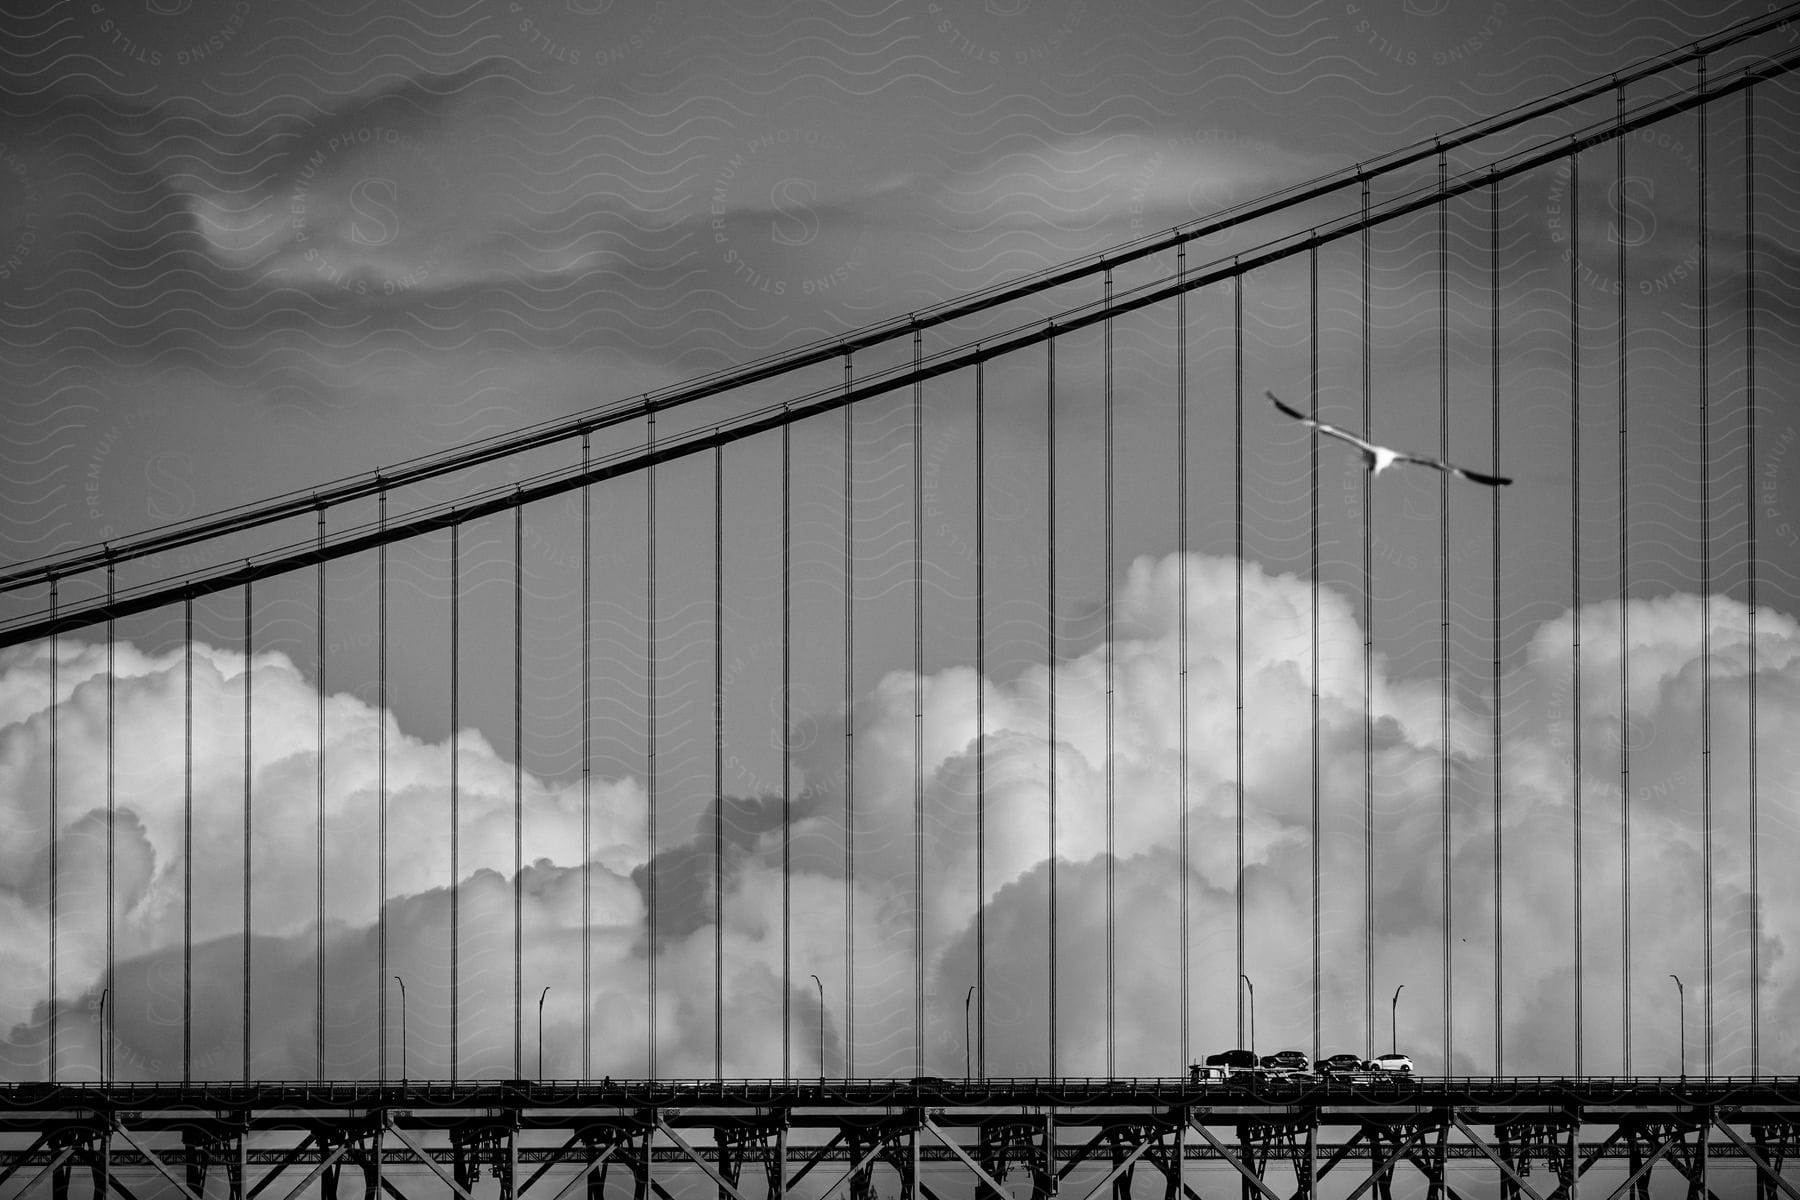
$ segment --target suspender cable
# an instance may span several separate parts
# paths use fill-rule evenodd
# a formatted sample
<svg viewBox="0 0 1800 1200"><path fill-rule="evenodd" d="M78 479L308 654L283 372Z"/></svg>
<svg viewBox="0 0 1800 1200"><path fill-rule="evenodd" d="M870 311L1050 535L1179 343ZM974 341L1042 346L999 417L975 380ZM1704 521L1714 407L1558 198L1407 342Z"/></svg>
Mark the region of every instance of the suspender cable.
<svg viewBox="0 0 1800 1200"><path fill-rule="evenodd" d="M1712 751L1711 615L1712 570L1710 536L1710 310L1707 105L1698 105L1698 242L1699 430L1701 455L1700 576L1702 643L1702 862L1704 987L1703 992L1704 1059L1706 1075L1712 1075L1714 1054L1713 836ZM1703 56L1697 64L1702 92L1707 64Z"/></svg>
<svg viewBox="0 0 1800 1200"><path fill-rule="evenodd" d="M716 1079L724 1079L723 1060L724 955L723 947L724 901L724 825L723 812L724 790L724 715L723 641L724 631L723 546L723 446L715 446L713 456L713 667L713 770L714 774L713 841L714 1074Z"/></svg>
<svg viewBox="0 0 1800 1200"><path fill-rule="evenodd" d="M1453 914L1450 692L1449 549L1450 475L1439 471L1440 504L1438 518L1440 539L1440 875L1442 915L1443 1059L1445 1075L1451 1073L1453 1037ZM1438 310L1439 458L1449 462L1449 295L1448 200L1437 206ZM1448 180L1447 157L1440 153L1438 161L1439 188L1444 188Z"/></svg>
<svg viewBox="0 0 1800 1200"><path fill-rule="evenodd" d="M985 791L986 767L985 683L987 674L986 653L986 574L985 389L985 362L975 364L975 401L976 537L975 556L976 600L975 618L976 670L976 831L975 878L976 986L982 1000L976 1014L978 1053L976 1057L978 1078L986 1078L985 1060L986 1034L985 1016L987 995L986 956Z"/></svg>
<svg viewBox="0 0 1800 1200"><path fill-rule="evenodd" d="M1235 723L1234 733L1235 843L1236 966L1240 978L1246 974L1245 907L1244 887L1245 875L1244 698L1244 567L1245 545L1244 503L1245 494L1243 385L1244 381L1243 302L1246 278L1239 274L1232 279L1234 358L1234 582ZM1237 1046L1245 1045L1245 1015L1242 988L1235 988Z"/></svg>
<svg viewBox="0 0 1800 1200"><path fill-rule="evenodd" d="M1176 298L1177 389L1176 406L1178 591L1179 699L1178 801L1179 935L1179 1014L1180 1064L1192 1063L1190 1040L1190 981L1189 876L1190 834L1188 805L1189 746L1188 641L1188 579L1190 551L1188 521L1187 340L1187 292L1181 291ZM1185 279L1185 246L1176 249L1176 279Z"/></svg>
<svg viewBox="0 0 1800 1200"><path fill-rule="evenodd" d="M1628 434L1628 390L1626 360L1628 325L1625 219L1626 137L1615 140L1616 180L1615 200L1620 237L1615 238L1615 277L1618 282L1616 353L1618 492L1618 562L1620 718L1619 722L1621 875L1620 916L1622 1065L1625 1074L1630 1075L1632 1043L1631 964L1632 891L1630 747L1627 733L1630 718L1629 563ZM1618 120L1623 123L1625 101L1622 87L1616 94Z"/></svg>
<svg viewBox="0 0 1800 1200"><path fill-rule="evenodd" d="M1364 471L1361 478L1363 519L1362 542L1363 708L1363 860L1365 1058L1373 1058L1375 1019L1375 939L1373 745L1373 510L1372 471ZM1365 438L1373 439L1372 404L1371 230L1369 223L1370 185L1365 178L1361 190L1361 342L1362 425Z"/></svg>
<svg viewBox="0 0 1800 1200"><path fill-rule="evenodd" d="M914 820L913 824L914 936L914 1072L923 1074L925 1058L925 855L923 705L924 635L923 540L922 379L915 374L911 416L912 472L913 693ZM916 374L922 361L922 331L915 330L913 341L913 366Z"/></svg>
<svg viewBox="0 0 1800 1200"><path fill-rule="evenodd" d="M1757 412L1756 314L1758 309L1755 203L1756 166L1754 89L1746 89L1744 107L1744 299L1745 321L1745 478L1751 491L1747 504L1747 626L1748 648L1747 675L1747 794L1749 859L1748 880L1750 907L1750 1062L1752 1076L1760 1072L1760 966L1761 894L1759 888L1758 815L1758 712L1757 657L1758 507L1755 501Z"/></svg>
<svg viewBox="0 0 1800 1200"><path fill-rule="evenodd" d="M792 511L791 498L791 423L781 426L781 676L780 735L782 806L782 917L781 940L782 974L782 1057L784 1077L793 1077L791 1037L792 945L791 881L792 819L790 711L792 654L790 638L791 630Z"/></svg>
<svg viewBox="0 0 1800 1200"><path fill-rule="evenodd" d="M106 802L106 917L105 942L107 986L112 989L112 1008L105 1015L102 1031L103 1062L110 1056L113 1045L112 1031L116 1026L116 1014L120 999L116 963L116 677L116 624L110 617L106 624L106 692L105 786ZM116 565L109 560L106 572L109 605L116 590ZM111 1078L108 1070L106 1080Z"/></svg>
<svg viewBox="0 0 1800 1200"><path fill-rule="evenodd" d="M523 1023L523 836L523 671L523 521L524 505L514 508L513 599L514 603L513 644L513 1012L514 1079L523 1077L522 1033ZM538 1054L541 1062L542 1052L540 1020Z"/></svg>
<svg viewBox="0 0 1800 1200"><path fill-rule="evenodd" d="M845 922L844 1044L844 1077L854 1078L856 990L855 984L855 745L854 635L855 631L854 506L853 405L843 405L843 468L844 530L843 538L844 652L843 711ZM853 357L846 351L843 360L843 392L848 397L853 387Z"/></svg>
<svg viewBox="0 0 1800 1200"><path fill-rule="evenodd" d="M1115 664L1113 592L1114 514L1114 406L1113 383L1113 324L1110 316L1103 325L1103 394L1104 588L1103 593L1105 697L1105 840L1106 860L1105 883L1105 1019L1106 1071L1108 1078L1116 1075L1116 1004L1115 985L1116 873L1114 744L1115 740L1114 678ZM1110 269L1103 276L1104 302L1110 311L1113 281Z"/></svg>
<svg viewBox="0 0 1800 1200"><path fill-rule="evenodd" d="M242 887L243 921L241 1044L241 1072L243 1081L248 1082L251 1078L253 909L253 896L251 883L253 838L253 666L252 585L247 582L244 588L243 623L244 662L243 729L243 812Z"/></svg>
<svg viewBox="0 0 1800 1200"><path fill-rule="evenodd" d="M1574 939L1573 954L1574 1015L1574 1070L1579 1076L1582 1067L1584 987L1583 976L1583 953L1581 721L1580 470L1580 266L1580 153L1570 154L1569 369L1570 391L1570 468L1572 495L1570 521L1571 639L1571 784Z"/></svg>
<svg viewBox="0 0 1800 1200"><path fill-rule="evenodd" d="M1503 711L1501 691L1503 638L1501 594L1501 543L1499 490L1495 487L1490 493L1491 601L1491 679L1493 782L1493 884L1494 1074L1504 1075L1504 976L1503 923L1504 906L1503 741ZM1498 474L1501 442L1500 403L1500 184L1495 180L1489 190L1490 226L1489 262L1490 274L1490 399L1492 473Z"/></svg>
<svg viewBox="0 0 1800 1200"><path fill-rule="evenodd" d="M1056 369L1055 339L1046 340L1047 374L1046 403L1047 437L1046 492L1047 503L1046 644L1048 791L1048 839L1049 855L1047 867L1048 901L1048 1025L1049 1077L1058 1077L1058 1029L1057 852L1056 631Z"/></svg>
<svg viewBox="0 0 1800 1200"><path fill-rule="evenodd" d="M184 764L182 852L183 872L183 899L182 1080L184 1084L192 1081L193 990L193 778L194 743L193 728L193 603L190 597L183 604L183 654L184 688L183 694Z"/></svg>
<svg viewBox="0 0 1800 1200"><path fill-rule="evenodd" d="M450 745L451 749L450 828L451 839L450 922L450 1023L449 1072L451 1081L457 1079L459 1040L460 860L460 545L461 525L452 525L451 530L450 591L451 610L450 685Z"/></svg>
<svg viewBox="0 0 1800 1200"><path fill-rule="evenodd" d="M59 879L60 856L59 851L60 810L58 789L60 684L59 678L60 638L53 635L50 640L48 725L49 731L48 828L48 914L47 918L48 964L47 1022L48 1026L47 1080L57 1082L59 1063L59 1012L60 1006L57 938L60 914ZM59 581L54 575L49 578L49 612L55 616L59 602Z"/></svg>
<svg viewBox="0 0 1800 1200"><path fill-rule="evenodd" d="M646 1034L647 1040L646 1077L654 1079L657 1075L657 1013L656 1009L658 900L656 884L657 827L657 669L656 552L656 480L654 462L645 471L646 503L646 635L647 722L646 849L645 883L646 903ZM646 423L646 443L653 451L656 440L656 414L650 413Z"/></svg>
<svg viewBox="0 0 1800 1200"><path fill-rule="evenodd" d="M1310 664L1309 669L1310 703L1310 873L1311 935L1310 958L1311 1000L1311 1053L1315 1059L1321 1057L1322 990L1321 949L1323 942L1321 908L1322 873L1321 834L1322 821L1320 760L1321 756L1319 669L1319 549L1320 488L1318 438L1309 438L1309 518ZM1309 252L1309 330L1308 334L1310 411L1314 420L1318 418L1320 368L1319 363L1319 267L1317 246Z"/></svg>
<svg viewBox="0 0 1800 1200"><path fill-rule="evenodd" d="M388 924L386 907L388 858L387 730L389 706L387 682L388 650L388 588L387 545L378 547L377 564L377 907L376 915L377 955L376 991L378 1080L387 1080L387 1036ZM386 521L387 494L384 488L377 493L377 524L384 529Z"/></svg>
<svg viewBox="0 0 1800 1200"><path fill-rule="evenodd" d="M315 932L315 1078L325 1080L325 881L326 735L325 731L327 680L326 607L326 567L322 559L316 569L316 661L315 730L316 735L315 774L316 811L315 866L316 925ZM325 508L317 509L317 546L323 551L326 534Z"/></svg>
<svg viewBox="0 0 1800 1200"><path fill-rule="evenodd" d="M580 494L581 551L580 556L581 586L580 623L581 699L580 763L582 811L582 845L581 868L582 888L581 989L581 1076L585 1079L592 1076L592 811L592 718L591 535L591 488L583 487ZM590 436L584 432L581 445L583 467L589 466L591 451Z"/></svg>

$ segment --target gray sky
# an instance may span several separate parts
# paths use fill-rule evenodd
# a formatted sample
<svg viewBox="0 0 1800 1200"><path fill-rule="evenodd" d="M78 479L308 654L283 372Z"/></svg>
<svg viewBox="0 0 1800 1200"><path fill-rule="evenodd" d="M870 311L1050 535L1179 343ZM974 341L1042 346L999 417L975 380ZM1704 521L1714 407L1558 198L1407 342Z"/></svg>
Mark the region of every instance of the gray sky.
<svg viewBox="0 0 1800 1200"><path fill-rule="evenodd" d="M914 897L925 895L928 1066L957 1060L980 911L987 941L987 1052L993 1072L1044 1070L1050 762L1045 696L1057 684L1059 1062L1072 1073L1104 1069L1104 943L1109 779L1119 862L1115 1051L1122 1073L1174 1065L1180 796L1188 795L1194 1054L1235 1042L1238 643L1243 643L1247 893L1261 1045L1310 1045L1313 796L1320 797L1323 1050L1363 1049L1369 1009L1406 982L1407 1037L1427 1070L1492 1068L1496 775L1509 853L1501 897L1509 1070L1561 1070L1573 1048L1572 819L1583 804L1589 1070L1623 1067L1619 1011L1631 995L1633 1067L1674 1069L1666 973L1701 977L1710 912L1715 974L1711 1034L1722 1071L1748 1064L1749 797L1762 815L1763 1012L1795 986L1783 951L1800 907L1767 872L1792 837L1799 764L1776 733L1800 704L1800 449L1779 385L1793 374L1791 85L1758 91L1761 214L1757 445L1749 448L1744 351L1742 99L1506 185L1496 281L1485 192L1449 205L1441 318L1433 213L1385 224L1371 236L1369 369L1377 438L1434 453L1446 413L1453 459L1518 477L1498 503L1499 610L1490 495L1460 481L1444 507L1435 474L1384 474L1374 491L1366 613L1362 469L1343 446L1320 444L1319 591L1311 588L1307 435L1260 399L1306 403L1315 345L1327 419L1362 426L1361 251L1354 241L1321 250L1316 308L1304 259L1258 271L1244 285L1244 587L1240 640L1232 296L1222 287L1188 303L1189 444L1176 442L1173 306L1116 322L1111 571L1106 554L1100 334L1058 340L1055 625L1046 606L1046 368L1040 350L995 360L984 374L988 534L983 678L976 679L973 376L967 371L925 387L916 485L924 547L921 676L914 677L910 397L794 426L788 707L784 740L781 641L781 442L742 442L721 463L724 746L712 750L714 463L696 458L658 472L654 660L646 653L646 489L641 477L593 488L590 761L603 800L582 855L578 502L535 505L526 516L521 745L514 745L511 522L470 525L458 539L464 986L459 1070L510 1075L513 762L523 761L530 958L524 990L552 985L557 1073L583 1068L579 994L583 857L591 862L596 1032L588 1066L625 1075L645 1067L647 963L657 962L659 1070L710 1074L717 994L732 1044L726 1074L776 1074L817 1054L809 974L831 980L827 1056L862 1073L911 1072ZM913 310L1365 160L1707 34L1761 5L1407 2L1102 6L1080 0L696 6L650 0L262 6L236 0L50 4L0 20L13 85L0 109L0 554L16 563L426 454L649 390ZM373 556L335 564L326 576L328 1074L372 1074L375 731L389 720L391 823L405 833L405 864L389 864L389 932L415 994L415 1068L446 1061L449 538L391 553L388 715L378 711ZM316 941L316 716L321 665L311 573L258 587L254 1017L257 1071L310 1074ZM178 611L124 621L116 737L129 864L114 991L120 1038L146 1075L167 1072L169 994L179 1012L183 675ZM237 973L241 970L241 596L196 605L197 924L211 1073L237 1072ZM1 1018L8 1075L41 1074L46 1018L47 651L13 651L1 686L6 806L23 831L0 880L17 929ZM87 1012L103 985L87 886L104 784L104 653L65 642L59 676L59 838L66 848L58 939L65 1070L93 1061ZM1708 455L1699 454L1699 147L1707 146L1711 324ZM844 880L846 592L853 596L854 887ZM396 498L396 509L567 465L571 447ZM933 336L928 351L1097 297L1071 288ZM837 364L671 424L695 427L842 380ZM1759 727L1754 789L1748 739L1749 516L1755 511ZM1188 265L1330 218L1327 206L1191 249ZM978 688L989 737L980 789L987 841L978 905L973 859ZM1569 306L1572 273L1583 325L1578 445L1570 447ZM1625 298L1630 471L1621 524L1617 357ZM1365 830L1377 844L1373 989L1365 989ZM794 797L784 997L780 793ZM714 938L715 804L726 828L727 927ZM657 933L648 950L646 793L655 786ZM1702 792L1712 798L1712 907L1699 900ZM1623 972L1622 861L1633 869L1634 961ZM1800 1044L1763 1031L1763 1068L1792 1069ZM1104 617L1114 614L1114 734L1107 740ZM1581 611L1583 679L1578 740L1570 648ZM915 796L925 799L925 878L914 873ZM1178 710L1184 644L1190 705L1185 777ZM1363 638L1374 653L1373 724L1364 721ZM596 455L630 447L640 426L596 439ZM860 377L909 353L903 346L858 359ZM1176 503L1186 453L1188 569Z"/></svg>

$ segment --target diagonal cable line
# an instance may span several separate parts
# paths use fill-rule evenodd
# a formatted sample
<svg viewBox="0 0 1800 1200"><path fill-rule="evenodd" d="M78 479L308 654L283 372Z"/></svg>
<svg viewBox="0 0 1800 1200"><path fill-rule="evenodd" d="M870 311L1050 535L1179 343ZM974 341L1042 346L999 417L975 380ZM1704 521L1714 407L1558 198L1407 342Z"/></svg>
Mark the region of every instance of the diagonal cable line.
<svg viewBox="0 0 1800 1200"><path fill-rule="evenodd" d="M16 562L0 575L0 593L32 587L50 579L181 548L429 480L667 411L906 337L1135 262L1384 177L1532 122L1554 117L1629 85L1663 76L1800 19L1800 0L1757 18L1741 21L1718 34L1643 60L1636 65L1551 94L1427 141L1422 141L1220 211L1201 220L1162 231L857 330L846 336L814 342L624 401L350 477L69 552Z"/></svg>
<svg viewBox="0 0 1800 1200"><path fill-rule="evenodd" d="M582 467L576 465L420 509L377 530L372 523L345 529L320 548L310 539L226 565L119 590L111 599L66 606L54 615L32 613L0 625L0 649L206 595L472 521L779 429L783 425L947 375L1162 302L1185 292L1244 275L1354 235L1360 230L1423 210L1609 142L1724 96L1747 90L1800 69L1800 49L1793 49L1667 98L1642 104L1622 116L1564 135L1442 183L1423 186L1361 212L1317 225L1179 277L1165 276L1114 295L1110 303L1098 301L867 377L854 388L821 390L645 444ZM127 551L121 547L94 551L97 563L121 562ZM65 571L40 568L36 582L46 583ZM636 404L628 415L645 416L645 407ZM309 511L321 502L308 499L304 507Z"/></svg>

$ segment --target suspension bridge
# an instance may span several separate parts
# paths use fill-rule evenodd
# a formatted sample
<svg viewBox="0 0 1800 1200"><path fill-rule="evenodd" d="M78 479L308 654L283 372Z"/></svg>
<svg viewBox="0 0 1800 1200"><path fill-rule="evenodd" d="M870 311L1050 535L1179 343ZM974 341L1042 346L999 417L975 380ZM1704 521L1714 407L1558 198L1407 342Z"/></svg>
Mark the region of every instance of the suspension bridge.
<svg viewBox="0 0 1800 1200"><path fill-rule="evenodd" d="M1791 813L1800 764L1788 735L1799 554L1785 507L1794 435L1780 402L1793 369L1794 7L1562 93L1192 223L895 319L624 402L257 503L5 567L0 577L18 850L42 864L29 999L0 1056L0 1186L11 1196L94 1194L336 1195L347 1166L367 1195L605 1197L613 1167L636 1199L949 1195L1292 1195L1607 1195L1792 1196L1800 1054L1790 1024ZM1265 389L1316 419L1516 483L1493 489L1403 467L1374 481L1360 457L1267 410ZM1405 1048L1420 1074L1208 1073L1207 1053L1276 1045L1364 1057Z"/></svg>

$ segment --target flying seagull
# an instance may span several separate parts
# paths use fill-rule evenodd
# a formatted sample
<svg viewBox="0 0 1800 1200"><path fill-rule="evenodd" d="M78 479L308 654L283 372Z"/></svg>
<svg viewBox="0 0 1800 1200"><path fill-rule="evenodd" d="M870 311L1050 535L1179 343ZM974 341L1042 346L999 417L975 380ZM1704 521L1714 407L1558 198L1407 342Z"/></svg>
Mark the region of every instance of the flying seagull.
<svg viewBox="0 0 1800 1200"><path fill-rule="evenodd" d="M1460 476L1473 482L1490 486L1500 486L1512 483L1512 479L1478 472L1433 458L1425 457L1373 444L1341 428L1314 419L1282 402L1272 391L1265 391L1268 397L1282 413L1316 429L1320 433L1348 442L1360 450L1369 469L1376 474L1397 463L1411 463L1426 466Z"/></svg>

